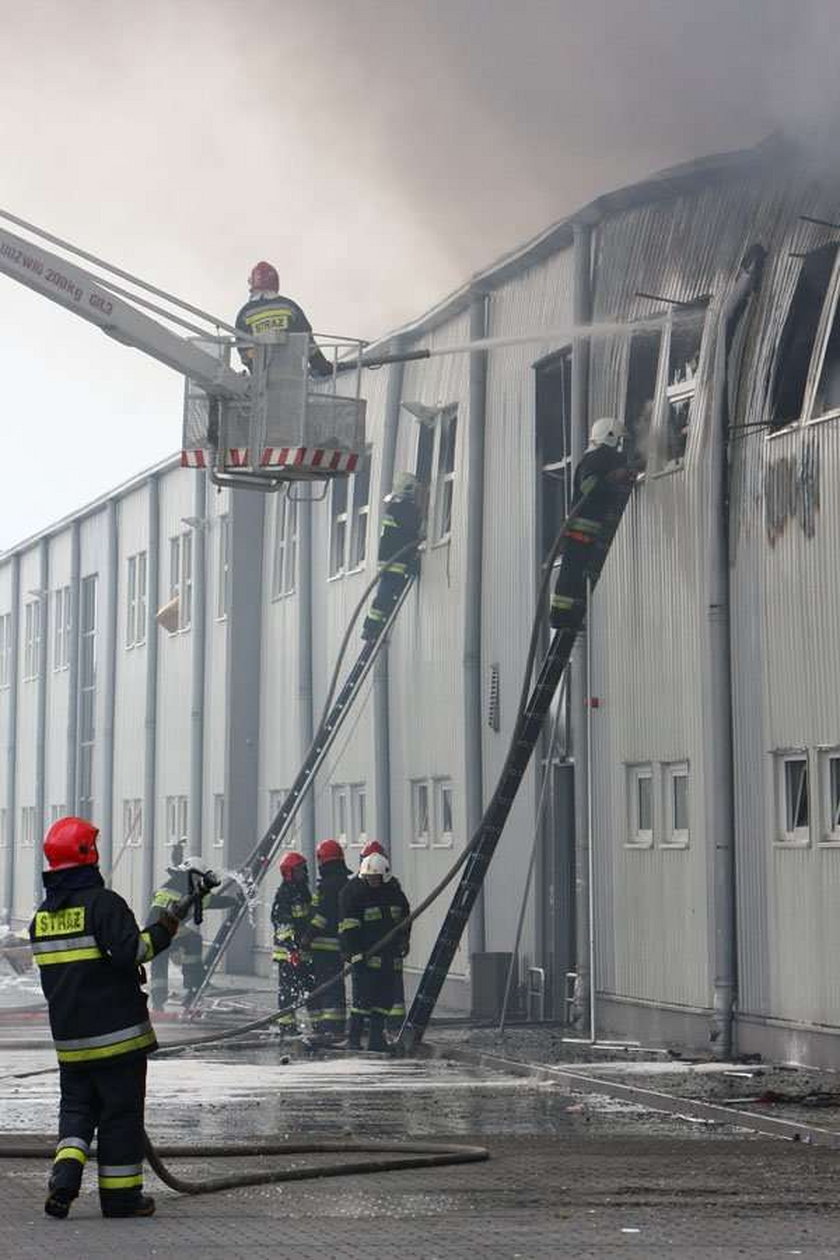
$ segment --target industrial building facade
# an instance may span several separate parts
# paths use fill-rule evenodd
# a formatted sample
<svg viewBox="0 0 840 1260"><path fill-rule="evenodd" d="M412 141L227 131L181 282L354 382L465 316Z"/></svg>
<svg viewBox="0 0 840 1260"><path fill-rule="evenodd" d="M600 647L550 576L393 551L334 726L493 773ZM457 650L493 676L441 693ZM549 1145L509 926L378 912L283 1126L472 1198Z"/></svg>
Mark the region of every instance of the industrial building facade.
<svg viewBox="0 0 840 1260"><path fill-rule="evenodd" d="M692 164L599 200L478 276L424 317L380 343L383 348L457 351L364 373L369 458L322 499L215 489L201 472L166 462L0 557L0 722L7 752L0 766L0 905L21 925L39 894L41 834L61 812L88 813L102 828L103 871L141 914L178 838L218 867L234 868L253 847L293 779L319 718L346 623L374 572L383 498L400 470L416 471L430 488L422 571L289 839L310 856L318 838L339 836L352 856L374 835L390 848L395 869L414 903L440 880L473 832L503 763L516 712L543 562L568 507L571 470L598 415L619 415L644 468L593 600L589 623L541 750L525 779L444 995L449 1009L468 1010L491 955L511 952L532 852L535 872L519 952L519 978L530 978L546 1015L593 1012L592 1028L724 1053L733 1049L817 1064L840 1062L840 981L833 963L840 941L840 666L837 558L840 553L840 271L837 185L809 153L778 145ZM234 970L270 968L269 878L254 920L229 951ZM446 904L446 896L416 925L408 971L422 969ZM177 595L165 629L155 615Z"/></svg>

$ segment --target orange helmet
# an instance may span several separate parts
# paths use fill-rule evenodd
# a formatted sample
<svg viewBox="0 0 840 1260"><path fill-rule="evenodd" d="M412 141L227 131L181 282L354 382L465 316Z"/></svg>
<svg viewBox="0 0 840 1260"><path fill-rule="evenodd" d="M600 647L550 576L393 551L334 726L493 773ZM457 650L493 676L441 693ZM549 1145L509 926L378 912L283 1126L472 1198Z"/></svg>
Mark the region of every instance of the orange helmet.
<svg viewBox="0 0 840 1260"><path fill-rule="evenodd" d="M98 864L99 858L96 841L99 831L91 822L74 816L69 816L57 820L50 826L43 843L43 850L49 866L51 870L60 870L80 866Z"/></svg>
<svg viewBox="0 0 840 1260"><path fill-rule="evenodd" d="M284 880L288 880L292 879L295 869L306 865L306 860L303 855L295 851L290 851L283 856L278 865L278 868Z"/></svg>
<svg viewBox="0 0 840 1260"><path fill-rule="evenodd" d="M265 261L259 261L252 269L248 278L249 290L253 292L263 291L276 293L279 289L279 278L276 269L269 263Z"/></svg>
<svg viewBox="0 0 840 1260"><path fill-rule="evenodd" d="M387 857L387 853L384 847L378 841L372 840L365 845L361 852L360 857L362 860L372 854L378 854Z"/></svg>
<svg viewBox="0 0 840 1260"><path fill-rule="evenodd" d="M325 839L318 844L316 850L316 856L317 862L321 865L334 861L344 861L344 851L340 843L334 839Z"/></svg>

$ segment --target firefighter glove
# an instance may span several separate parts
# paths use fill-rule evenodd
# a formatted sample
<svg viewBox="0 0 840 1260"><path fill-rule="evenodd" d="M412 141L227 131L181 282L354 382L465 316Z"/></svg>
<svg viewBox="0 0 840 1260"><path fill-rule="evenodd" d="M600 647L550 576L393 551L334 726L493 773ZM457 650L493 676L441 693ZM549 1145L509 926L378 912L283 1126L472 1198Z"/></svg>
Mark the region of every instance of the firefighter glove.
<svg viewBox="0 0 840 1260"><path fill-rule="evenodd" d="M172 914L168 909L163 909L160 913L158 921L170 934L170 938L174 938L177 933L180 926L180 922L176 915Z"/></svg>

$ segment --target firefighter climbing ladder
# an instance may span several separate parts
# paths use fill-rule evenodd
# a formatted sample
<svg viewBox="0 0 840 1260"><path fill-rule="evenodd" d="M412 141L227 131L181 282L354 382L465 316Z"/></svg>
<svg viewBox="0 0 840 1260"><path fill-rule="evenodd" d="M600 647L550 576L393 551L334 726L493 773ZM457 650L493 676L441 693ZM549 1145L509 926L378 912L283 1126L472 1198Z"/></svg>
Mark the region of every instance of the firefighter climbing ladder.
<svg viewBox="0 0 840 1260"><path fill-rule="evenodd" d="M531 694L518 716L508 753L495 791L473 838L458 886L442 925L400 1035L400 1047L410 1054L421 1041L448 973L537 741L553 697L570 657L586 613L581 608L571 628L555 632L544 658ZM630 495L631 486L616 495L615 512L604 540L604 549L589 576L593 587L597 581ZM572 508L570 519L583 505L583 500Z"/></svg>
<svg viewBox="0 0 840 1260"><path fill-rule="evenodd" d="M294 820L306 794L313 786L316 774L379 652L413 582L411 577L404 586L385 624L376 639L366 642L329 711L318 730L297 776L279 810L262 838L238 872L239 881L235 886L236 903L218 930L204 958L204 976L189 1005L194 1005L200 999L217 967L223 953L248 910L249 901L244 891L256 888L270 868L272 860Z"/></svg>

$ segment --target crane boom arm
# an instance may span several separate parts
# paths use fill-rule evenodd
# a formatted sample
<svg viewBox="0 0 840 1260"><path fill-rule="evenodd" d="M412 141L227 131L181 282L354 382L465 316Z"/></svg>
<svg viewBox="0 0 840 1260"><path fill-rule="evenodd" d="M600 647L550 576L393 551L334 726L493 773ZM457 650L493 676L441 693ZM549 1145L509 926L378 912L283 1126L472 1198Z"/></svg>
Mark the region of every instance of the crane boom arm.
<svg viewBox="0 0 840 1260"><path fill-rule="evenodd" d="M231 397L242 396L247 390L247 381L211 355L110 292L97 278L80 267L0 227L0 273L6 275L100 328L111 337L152 357L197 383L210 394Z"/></svg>

